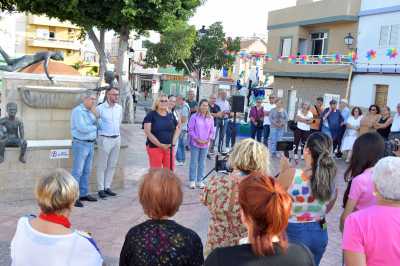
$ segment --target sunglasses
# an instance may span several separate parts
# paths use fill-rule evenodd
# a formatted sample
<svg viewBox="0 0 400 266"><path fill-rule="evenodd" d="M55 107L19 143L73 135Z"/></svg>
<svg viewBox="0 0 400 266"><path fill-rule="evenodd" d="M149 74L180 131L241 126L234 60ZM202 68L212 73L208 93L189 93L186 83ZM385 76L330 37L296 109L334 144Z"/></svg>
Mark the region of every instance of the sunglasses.
<svg viewBox="0 0 400 266"><path fill-rule="evenodd" d="M160 100L160 103L167 103L169 101L167 100Z"/></svg>
<svg viewBox="0 0 400 266"><path fill-rule="evenodd" d="M370 111L377 111L377 109L370 109Z"/></svg>

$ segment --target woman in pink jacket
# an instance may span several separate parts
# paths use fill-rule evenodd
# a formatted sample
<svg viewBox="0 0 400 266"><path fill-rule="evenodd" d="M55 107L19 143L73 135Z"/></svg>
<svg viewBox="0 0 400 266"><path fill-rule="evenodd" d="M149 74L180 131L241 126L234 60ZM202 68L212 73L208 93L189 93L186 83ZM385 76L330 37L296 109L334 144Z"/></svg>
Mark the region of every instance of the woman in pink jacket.
<svg viewBox="0 0 400 266"><path fill-rule="evenodd" d="M209 108L209 104L207 100L204 99L200 101L198 110L195 114L191 116L188 127L188 131L190 138L191 154L189 174L190 182L190 188L194 189L197 185L200 189L204 189L204 184L202 180L204 176L205 162L208 150L209 144L211 140L214 133L214 122L213 118L210 113Z"/></svg>

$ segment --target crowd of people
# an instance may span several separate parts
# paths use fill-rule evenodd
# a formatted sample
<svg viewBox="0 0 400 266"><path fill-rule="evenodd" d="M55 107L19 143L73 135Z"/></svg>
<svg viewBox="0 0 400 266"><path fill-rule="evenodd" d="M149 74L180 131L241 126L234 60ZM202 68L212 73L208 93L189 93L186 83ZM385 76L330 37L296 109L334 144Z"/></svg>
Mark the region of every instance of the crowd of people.
<svg viewBox="0 0 400 266"><path fill-rule="evenodd" d="M328 243L327 215L335 205L339 192L337 186L337 157L346 151L349 164L344 177L347 184L343 202L344 211L340 218L340 229L343 233L342 247L346 266L400 265L400 247L397 242L400 236L400 153L398 149L400 133L400 103L397 107L397 113L392 117L387 107L381 113L378 106L370 106L368 115L362 116L362 110L356 106L351 112L346 101L342 100L338 109L334 99L324 111L321 97L314 106L303 102L296 116L295 140L297 152L299 146L304 160L303 167L292 165L287 157L281 156L278 176L272 176L271 157L277 155L276 146L287 125L288 117L281 100L271 96L269 105L264 107L259 98L250 112L252 138L243 139L234 146L229 157L229 164L233 170L230 174L212 176L203 184L205 160L217 144L219 150L228 147L231 110L224 91L220 91L218 98L214 95L195 104L192 91L187 102L180 96L161 96L156 99L152 111L147 114L143 122L150 169L142 178L138 194L139 201L148 220L131 228L127 233L120 255L119 265L175 265L204 265L208 266L237 265L285 265L308 266L319 265ZM11 244L12 265L102 265L104 261L95 241L87 234L71 229L69 218L73 209L81 201L93 198L87 193L87 178L91 171L95 138L100 150L99 160L106 160L98 177L99 197L116 194L110 190L114 168L114 159L120 144L120 111L116 102L119 91L112 89L107 92L107 101L102 105L95 107L95 98L89 92L84 98L83 103L74 109L71 120L74 162L71 176L67 171L59 169L39 180L35 192L40 212L38 216L23 217L18 222L17 229ZM183 201L182 181L175 173L175 155L179 163L184 162L186 148L190 149L189 187L201 189L201 201L211 213L204 252L202 241L196 232L179 224L173 220ZM388 144L392 149L388 155Z"/></svg>

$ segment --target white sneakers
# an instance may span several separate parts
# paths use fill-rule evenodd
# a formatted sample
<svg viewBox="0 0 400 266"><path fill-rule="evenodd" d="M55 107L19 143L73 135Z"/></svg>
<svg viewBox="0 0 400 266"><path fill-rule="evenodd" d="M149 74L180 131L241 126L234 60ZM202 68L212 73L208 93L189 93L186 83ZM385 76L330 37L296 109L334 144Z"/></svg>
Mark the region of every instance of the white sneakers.
<svg viewBox="0 0 400 266"><path fill-rule="evenodd" d="M196 184L199 189L203 189L205 186L206 185L202 182L198 182L197 185L195 181L191 181L189 186L191 189L195 189L196 188Z"/></svg>
<svg viewBox="0 0 400 266"><path fill-rule="evenodd" d="M177 161L176 164L176 166L184 166L185 164L186 163L182 162Z"/></svg>
<svg viewBox="0 0 400 266"><path fill-rule="evenodd" d="M204 189L205 185L202 181L198 183L197 182L197 186L201 189Z"/></svg>

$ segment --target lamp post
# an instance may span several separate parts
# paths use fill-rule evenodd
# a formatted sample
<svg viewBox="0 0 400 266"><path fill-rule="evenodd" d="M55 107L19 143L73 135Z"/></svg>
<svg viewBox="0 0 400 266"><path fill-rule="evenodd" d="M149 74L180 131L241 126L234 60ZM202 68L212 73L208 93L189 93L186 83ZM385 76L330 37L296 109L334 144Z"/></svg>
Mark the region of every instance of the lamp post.
<svg viewBox="0 0 400 266"><path fill-rule="evenodd" d="M198 103L200 99L199 98L201 82L202 74L201 58L200 57L199 66L198 77L198 81L196 95L196 100ZM207 31L204 25L203 25L201 29L198 32L198 38L201 39L206 35Z"/></svg>
<svg viewBox="0 0 400 266"><path fill-rule="evenodd" d="M344 37L344 42L346 46L347 46L349 50L352 50L352 48L354 41L354 37L350 34L352 33L348 33L348 35Z"/></svg>

